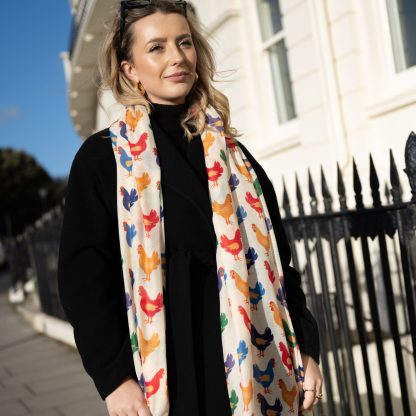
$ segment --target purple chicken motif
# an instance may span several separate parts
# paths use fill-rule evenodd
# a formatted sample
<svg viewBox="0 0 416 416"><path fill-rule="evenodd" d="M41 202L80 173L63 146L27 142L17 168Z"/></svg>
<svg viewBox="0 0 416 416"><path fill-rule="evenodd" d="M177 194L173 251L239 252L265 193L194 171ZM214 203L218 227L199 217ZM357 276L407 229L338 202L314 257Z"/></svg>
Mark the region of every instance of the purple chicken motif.
<svg viewBox="0 0 416 416"><path fill-rule="evenodd" d="M125 295L125 299L126 307L127 311L132 305L132 300L129 294L129 293L126 292Z"/></svg>
<svg viewBox="0 0 416 416"><path fill-rule="evenodd" d="M219 133L220 131L220 133L224 131L224 128L223 123L220 117L213 117L209 114L206 115L206 120L207 124L216 128Z"/></svg>
<svg viewBox="0 0 416 416"><path fill-rule="evenodd" d="M230 353L229 353L225 362L224 363L225 367L226 379L228 379L228 376L231 372L235 365L235 361L232 354Z"/></svg>

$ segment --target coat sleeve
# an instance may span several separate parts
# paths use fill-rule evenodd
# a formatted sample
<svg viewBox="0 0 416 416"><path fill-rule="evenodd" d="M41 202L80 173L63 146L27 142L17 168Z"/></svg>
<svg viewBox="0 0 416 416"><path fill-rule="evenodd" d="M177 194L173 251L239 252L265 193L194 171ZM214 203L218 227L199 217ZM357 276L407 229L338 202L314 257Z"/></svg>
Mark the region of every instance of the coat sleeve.
<svg viewBox="0 0 416 416"><path fill-rule="evenodd" d="M104 191L97 168L96 159L87 157L84 143L76 155L71 167L66 195L62 230L60 240L58 267L58 287L61 303L68 320L73 327L75 341L85 369L93 380L103 401L127 376L135 377L134 368L127 321L119 246L118 241L117 218L111 215L103 198Z"/></svg>
<svg viewBox="0 0 416 416"><path fill-rule="evenodd" d="M297 270L290 266L291 256L291 251L280 214L277 198L273 185L264 170L241 142L237 142L254 169L260 183L271 219L275 234L283 270L287 304L301 352L310 356L319 364L320 347L318 327L315 319L306 305L306 298L301 286L301 277Z"/></svg>

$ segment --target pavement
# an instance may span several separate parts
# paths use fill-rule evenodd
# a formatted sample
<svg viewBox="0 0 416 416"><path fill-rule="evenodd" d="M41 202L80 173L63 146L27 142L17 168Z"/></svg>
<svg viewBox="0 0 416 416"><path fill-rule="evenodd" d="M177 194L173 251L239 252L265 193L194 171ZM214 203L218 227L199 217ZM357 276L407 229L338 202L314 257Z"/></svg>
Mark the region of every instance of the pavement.
<svg viewBox="0 0 416 416"><path fill-rule="evenodd" d="M8 292L9 282L8 275L3 272L0 276L0 416L22 416L26 415L47 416L108 416L105 403L99 396L92 380L84 370L79 354L74 348L36 332L22 317L16 310L16 307L8 302Z"/></svg>

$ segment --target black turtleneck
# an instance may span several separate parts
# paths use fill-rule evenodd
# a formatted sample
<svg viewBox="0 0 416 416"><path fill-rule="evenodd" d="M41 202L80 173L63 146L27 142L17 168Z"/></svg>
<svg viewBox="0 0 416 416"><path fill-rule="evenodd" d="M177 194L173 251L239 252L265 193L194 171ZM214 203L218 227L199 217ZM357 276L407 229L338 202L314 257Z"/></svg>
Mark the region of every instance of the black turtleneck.
<svg viewBox="0 0 416 416"><path fill-rule="evenodd" d="M182 149L186 150L188 142L184 132L184 130L180 123L182 117L185 113L188 107L186 103L180 104L166 104L152 103L151 108L150 118L153 128L155 128L155 123L165 134L165 135L179 143Z"/></svg>

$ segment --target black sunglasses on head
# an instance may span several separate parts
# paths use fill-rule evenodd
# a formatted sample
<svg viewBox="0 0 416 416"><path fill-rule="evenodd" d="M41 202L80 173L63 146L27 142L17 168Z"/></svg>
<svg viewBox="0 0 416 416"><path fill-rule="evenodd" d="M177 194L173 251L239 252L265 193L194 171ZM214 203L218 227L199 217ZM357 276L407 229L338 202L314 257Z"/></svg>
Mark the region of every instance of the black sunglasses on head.
<svg viewBox="0 0 416 416"><path fill-rule="evenodd" d="M125 27L125 20L126 14L128 10L143 8L153 4L153 0L124 0L120 2L120 28L119 39L120 51ZM172 0L171 2L176 5L182 6L184 11L184 15L186 16L187 8L187 2L183 0Z"/></svg>

